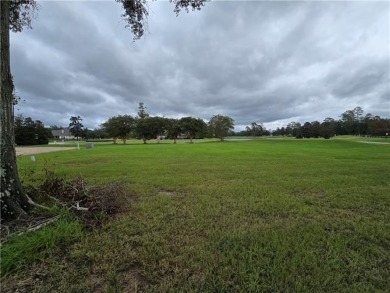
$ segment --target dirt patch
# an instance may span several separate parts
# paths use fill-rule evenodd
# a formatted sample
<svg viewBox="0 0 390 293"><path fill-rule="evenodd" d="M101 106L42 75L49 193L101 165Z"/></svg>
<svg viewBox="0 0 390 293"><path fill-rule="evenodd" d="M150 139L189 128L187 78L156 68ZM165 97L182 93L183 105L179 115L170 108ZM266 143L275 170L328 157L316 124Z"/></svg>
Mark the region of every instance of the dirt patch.
<svg viewBox="0 0 390 293"><path fill-rule="evenodd" d="M16 147L16 155L31 155L35 154L53 152L62 151L76 149L76 147Z"/></svg>

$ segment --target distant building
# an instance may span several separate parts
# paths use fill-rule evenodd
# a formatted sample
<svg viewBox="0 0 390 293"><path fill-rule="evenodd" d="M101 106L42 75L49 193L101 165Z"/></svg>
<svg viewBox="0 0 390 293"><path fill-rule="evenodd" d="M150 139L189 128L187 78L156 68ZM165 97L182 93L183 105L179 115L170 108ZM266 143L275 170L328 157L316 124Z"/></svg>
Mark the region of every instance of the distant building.
<svg viewBox="0 0 390 293"><path fill-rule="evenodd" d="M75 138L70 132L69 128L62 128L64 129L57 130L53 130L51 131L54 139L65 140L71 139L75 139Z"/></svg>

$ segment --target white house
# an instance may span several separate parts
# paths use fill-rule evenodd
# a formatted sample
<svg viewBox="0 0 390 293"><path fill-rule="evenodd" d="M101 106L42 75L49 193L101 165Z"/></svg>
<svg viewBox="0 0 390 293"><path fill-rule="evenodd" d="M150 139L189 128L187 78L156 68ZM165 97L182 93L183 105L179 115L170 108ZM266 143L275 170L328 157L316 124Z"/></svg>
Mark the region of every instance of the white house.
<svg viewBox="0 0 390 293"><path fill-rule="evenodd" d="M71 139L75 139L75 138L70 132L69 128L62 128L64 129L57 130L53 130L51 131L54 139L66 140Z"/></svg>

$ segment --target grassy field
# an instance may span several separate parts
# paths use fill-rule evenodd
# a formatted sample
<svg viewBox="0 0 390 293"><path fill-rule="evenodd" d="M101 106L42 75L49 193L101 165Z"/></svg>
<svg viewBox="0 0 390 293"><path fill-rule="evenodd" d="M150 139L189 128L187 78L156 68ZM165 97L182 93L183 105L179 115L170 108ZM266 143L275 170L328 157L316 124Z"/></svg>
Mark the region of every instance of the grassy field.
<svg viewBox="0 0 390 293"><path fill-rule="evenodd" d="M326 140L267 139L187 144L132 144L127 145L95 144L95 148L37 155L34 163L27 156L18 158L21 176L33 172L35 177L42 176L44 168L69 177L81 175L92 185L113 181L126 181L131 191L137 195L137 201L131 203L130 211L101 229L81 234L69 245L62 244L47 251L45 255L2 278L2 289L32 288L38 292L310 292L388 292L390 285L390 145L361 143L358 139L339 139ZM7 248L12 242L3 246L2 258L7 258L6 251L18 252ZM48 234L63 222L45 228Z"/></svg>

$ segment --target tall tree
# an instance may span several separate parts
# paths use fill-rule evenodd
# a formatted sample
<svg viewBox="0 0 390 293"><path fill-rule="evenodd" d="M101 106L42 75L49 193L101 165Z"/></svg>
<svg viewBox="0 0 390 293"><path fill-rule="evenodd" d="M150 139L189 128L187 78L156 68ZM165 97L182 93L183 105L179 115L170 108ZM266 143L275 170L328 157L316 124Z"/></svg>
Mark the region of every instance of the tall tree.
<svg viewBox="0 0 390 293"><path fill-rule="evenodd" d="M137 137L138 138L142 139L144 144L146 144L147 139L150 139L149 128L149 127L147 119L149 118L149 114L146 111L146 107L143 102L139 102L138 110L136 120L135 133Z"/></svg>
<svg viewBox="0 0 390 293"><path fill-rule="evenodd" d="M345 132L345 133L342 134L349 134L360 135L361 130L360 128L362 120L362 116L364 112L362 108L360 107L356 107L352 110L348 110L341 114L341 118L342 126Z"/></svg>
<svg viewBox="0 0 390 293"><path fill-rule="evenodd" d="M14 1L0 1L0 74L1 78L0 93L1 97L0 130L1 152L1 173L0 192L1 218L6 218L21 217L26 215L26 211L29 205L28 198L24 192L18 175L18 171L16 161L13 108L14 104L13 95L14 86L10 66L10 50L9 31L20 32L25 26L29 27L31 23L32 14L36 7L34 0L16 0Z"/></svg>
<svg viewBox="0 0 390 293"><path fill-rule="evenodd" d="M215 115L210 119L209 124L210 129L214 136L218 138L223 142L224 138L228 135L229 130L234 129L234 121L231 117L227 116L219 115Z"/></svg>
<svg viewBox="0 0 390 293"><path fill-rule="evenodd" d="M79 116L71 116L69 125L69 129L73 136L75 136L77 140L82 137L84 136L84 126L81 122L83 119Z"/></svg>
<svg viewBox="0 0 390 293"><path fill-rule="evenodd" d="M143 102L140 102L139 104L137 116L140 119L145 119L149 117L149 115L146 110L147 109Z"/></svg>
<svg viewBox="0 0 390 293"><path fill-rule="evenodd" d="M36 7L36 2L33 0L2 0L0 3L0 68L1 84L0 88L1 102L0 134L1 146L1 186L0 199L1 203L2 217L16 217L26 215L25 209L28 207L28 197L24 192L18 174L14 141L13 116L13 84L10 67L10 49L9 34L10 30L17 32L22 31L23 27L30 27L32 18ZM124 10L123 16L135 39L142 37L144 33L144 27L147 20L148 13L146 0L115 0L120 3ZM170 0L174 5L174 11L177 15L183 8L185 11L194 10L200 10L204 5L207 0Z"/></svg>

